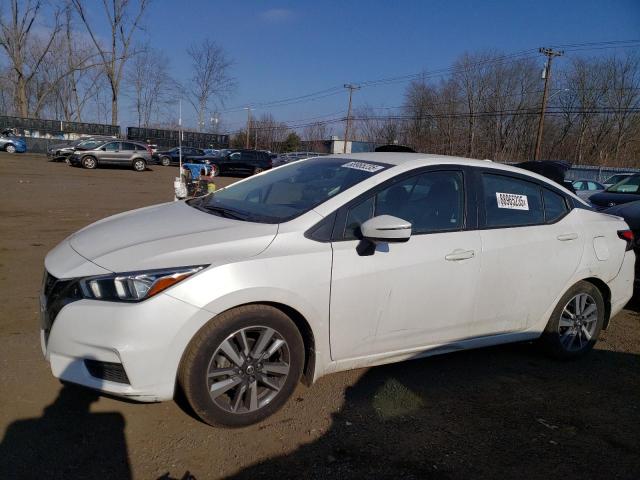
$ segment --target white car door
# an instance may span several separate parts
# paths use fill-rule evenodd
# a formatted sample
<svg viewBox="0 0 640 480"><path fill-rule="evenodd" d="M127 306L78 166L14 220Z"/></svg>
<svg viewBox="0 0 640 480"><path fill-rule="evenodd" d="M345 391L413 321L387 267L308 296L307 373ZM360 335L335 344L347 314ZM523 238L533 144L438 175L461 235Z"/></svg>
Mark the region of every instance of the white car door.
<svg viewBox="0 0 640 480"><path fill-rule="evenodd" d="M479 287L477 291L475 335L489 335L524 330L540 320L542 315L552 306L578 267L583 250L584 240L580 226L571 214L563 194L526 177L493 170L480 173L478 183L481 188L479 203L482 249Z"/></svg>
<svg viewBox="0 0 640 480"><path fill-rule="evenodd" d="M338 214L334 231L330 321L331 356L335 361L404 350L466 338L473 313L474 292L479 273L480 238L472 219L466 219L464 177L463 171L452 169L408 175L352 202ZM392 215L412 222L412 236L407 243L379 243L372 255L363 248L367 243L358 239L359 225L369 218L384 214Z"/></svg>

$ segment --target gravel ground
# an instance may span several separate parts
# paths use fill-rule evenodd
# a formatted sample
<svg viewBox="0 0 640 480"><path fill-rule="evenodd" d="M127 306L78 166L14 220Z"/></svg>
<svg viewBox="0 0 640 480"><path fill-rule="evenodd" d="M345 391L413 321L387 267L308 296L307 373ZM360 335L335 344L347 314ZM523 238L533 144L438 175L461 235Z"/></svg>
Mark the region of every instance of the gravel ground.
<svg viewBox="0 0 640 480"><path fill-rule="evenodd" d="M135 478L139 479L280 478L537 478L541 479L640 478L640 316L637 302L615 318L592 354L577 362L558 362L547 359L532 345L522 344L471 351L327 376L309 388L300 386L285 408L264 423L238 430L214 429L192 418L182 401L143 405L105 397L79 387L63 386L53 378L39 348L37 299L45 254L67 235L87 224L111 214L172 199L172 183L177 167L155 167L143 173L113 167L89 171L49 162L41 156L0 154L0 459L0 478ZM235 179L219 178L220 186Z"/></svg>

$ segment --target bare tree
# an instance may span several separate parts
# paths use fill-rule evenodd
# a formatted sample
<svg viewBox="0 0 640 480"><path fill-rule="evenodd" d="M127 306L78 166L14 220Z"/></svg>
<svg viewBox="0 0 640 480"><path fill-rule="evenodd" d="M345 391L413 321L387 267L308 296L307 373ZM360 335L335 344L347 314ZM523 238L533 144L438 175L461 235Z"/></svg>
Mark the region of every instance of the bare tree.
<svg viewBox="0 0 640 480"><path fill-rule="evenodd" d="M173 95L177 88L176 83L169 74L169 60L163 53L147 47L133 59L126 77L133 103L133 108L136 114L138 127L148 127L154 118L158 118L173 100Z"/></svg>
<svg viewBox="0 0 640 480"><path fill-rule="evenodd" d="M322 152L324 148L324 141L327 140L330 134L327 124L322 122L315 122L309 125L308 125L303 128L301 137L307 144L309 149L315 152ZM357 111L355 115L356 116L358 115Z"/></svg>
<svg viewBox="0 0 640 480"><path fill-rule="evenodd" d="M102 0L106 21L109 26L110 33L109 42L105 45L99 41L94 28L87 17L84 0L71 0L102 60L105 75L108 80L111 91L111 125L118 125L118 102L125 64L136 53L133 49L133 39L135 32L141 28L141 22L146 9L149 4L150 0L138 0L136 9L130 8L130 0ZM130 10L135 12L130 16Z"/></svg>
<svg viewBox="0 0 640 480"><path fill-rule="evenodd" d="M51 30L50 38L37 48L37 54L33 57L33 61L28 61L29 52L34 53L34 37L33 28L39 18L42 6L41 0L10 0L10 13L8 19L4 17L4 12L0 12L0 45L9 58L15 77L15 99L17 112L20 116L27 117L29 113L28 94L28 86L38 72L43 61L60 30L60 11L56 10L53 16L54 24Z"/></svg>
<svg viewBox="0 0 640 480"><path fill-rule="evenodd" d="M229 70L233 63L219 45L209 39L205 40L199 44L193 44L187 49L187 53L192 61L192 74L187 87L188 99L196 111L198 120L198 127L200 131L204 131L206 114L212 102L217 101L220 105L235 87L235 81L230 75Z"/></svg>

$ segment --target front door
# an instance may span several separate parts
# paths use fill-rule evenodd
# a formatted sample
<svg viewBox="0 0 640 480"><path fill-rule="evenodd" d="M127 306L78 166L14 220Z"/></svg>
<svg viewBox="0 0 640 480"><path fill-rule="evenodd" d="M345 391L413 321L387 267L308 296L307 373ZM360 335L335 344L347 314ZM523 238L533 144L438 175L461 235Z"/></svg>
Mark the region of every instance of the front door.
<svg viewBox="0 0 640 480"><path fill-rule="evenodd" d="M479 272L480 237L478 230L467 228L470 222L466 222L464 176L461 170L440 170L425 172L402 179L351 205L337 220L338 238L332 243L333 259L330 316L331 357L336 361L406 350L468 338L473 321L473 305ZM412 236L407 243L379 243L372 255L363 254L358 237L360 224L369 218L386 214L412 222Z"/></svg>

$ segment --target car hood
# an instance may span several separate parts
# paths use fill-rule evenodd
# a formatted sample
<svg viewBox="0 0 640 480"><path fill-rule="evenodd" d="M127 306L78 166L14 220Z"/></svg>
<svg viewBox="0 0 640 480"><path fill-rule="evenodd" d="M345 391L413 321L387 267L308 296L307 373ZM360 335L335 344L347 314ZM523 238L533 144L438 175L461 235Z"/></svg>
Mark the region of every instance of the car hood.
<svg viewBox="0 0 640 480"><path fill-rule="evenodd" d="M588 199L593 204L602 207L609 207L634 201L640 200L640 194L622 193L613 193L605 191L600 193L595 194Z"/></svg>
<svg viewBox="0 0 640 480"><path fill-rule="evenodd" d="M171 202L127 212L103 219L73 234L69 239L70 246L82 257L107 270L118 272L202 264L221 264L257 255L271 243L278 231L278 225L247 222L219 217L196 209L183 202Z"/></svg>

